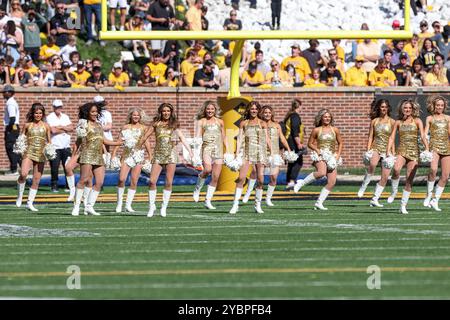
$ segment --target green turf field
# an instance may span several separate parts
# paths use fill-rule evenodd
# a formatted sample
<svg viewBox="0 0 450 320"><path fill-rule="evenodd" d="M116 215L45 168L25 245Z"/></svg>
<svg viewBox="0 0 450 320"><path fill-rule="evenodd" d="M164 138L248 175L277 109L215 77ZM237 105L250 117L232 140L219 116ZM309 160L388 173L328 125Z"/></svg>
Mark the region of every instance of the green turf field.
<svg viewBox="0 0 450 320"><path fill-rule="evenodd" d="M324 213L312 210L314 200L308 193L320 191L318 186L307 187L298 195L277 192L274 210L263 206L265 213L261 215L254 214L252 204L243 205L236 216L228 215L231 201L214 201L217 211L205 211L201 204L184 201L180 192L185 192L192 187L176 187L167 217L145 218L148 207L144 188L137 190L142 193L133 207L138 211L135 215L114 213L115 203L97 203L96 208L103 216L70 216L71 205L64 203L35 203L40 211L36 214L3 202L0 207L0 297L28 297L102 299L107 298L186 299L311 299L319 298L349 299L423 299L450 298L450 200L441 200L442 213L424 209L417 196L408 203L409 216L397 214L399 201L380 209L369 208L367 200L354 200L348 191L356 192L358 187L337 186L335 195L324 203L330 210ZM81 290L69 290L65 284L69 276L66 271L70 265L78 265L81 271ZM381 289L369 290L366 284L369 275L366 268L374 264L381 268ZM0 189L0 198L15 194L14 189ZM43 189L38 195L38 200L48 200L51 196ZM104 193L113 193L114 188L105 188ZM424 192L424 187L418 188L414 192Z"/></svg>

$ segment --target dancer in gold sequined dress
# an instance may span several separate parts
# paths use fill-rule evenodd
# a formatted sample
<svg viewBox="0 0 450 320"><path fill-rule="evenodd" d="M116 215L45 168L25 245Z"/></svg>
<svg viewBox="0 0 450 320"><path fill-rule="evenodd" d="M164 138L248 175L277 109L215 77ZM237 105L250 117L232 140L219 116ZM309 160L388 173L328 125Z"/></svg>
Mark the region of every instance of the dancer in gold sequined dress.
<svg viewBox="0 0 450 320"><path fill-rule="evenodd" d="M166 178L163 193L163 202L160 213L162 217L165 217L172 190L172 184L178 160L178 154L176 148L176 138L180 139L181 143L185 146L192 158L193 154L186 140L179 127L173 106L168 103L162 103L158 108L157 114L153 119L153 124L146 132L143 139L137 145L142 145L153 133L155 136L155 146L153 151L152 166L149 185L149 209L147 217L153 217L156 210L156 204L157 182L162 169L165 168L166 174Z"/></svg>
<svg viewBox="0 0 450 320"><path fill-rule="evenodd" d="M134 152L143 149L135 146L131 147L130 143L127 144L127 140L136 142L136 145L144 135L146 130L144 123L145 113L139 108L133 108L128 111L127 120L127 124L122 127L117 140L123 140L124 142L123 150L121 156L121 164L117 189L117 201L116 212L118 213L122 212L123 200L123 196L125 188L125 182L131 170L130 185L128 189L125 208L126 212L135 212L131 207L136 191L138 181L141 171L143 165L143 161L139 163L135 163L135 161L126 161L128 157L132 156ZM145 147L149 156L151 155L150 144L146 140ZM117 145L113 150L111 158L115 157L119 147Z"/></svg>
<svg viewBox="0 0 450 320"><path fill-rule="evenodd" d="M21 205L27 177L30 170L33 169L33 173L32 184L30 188L27 203L27 208L32 211L38 211L33 205L34 200L38 190L40 180L42 176L45 162L44 149L47 143L51 143L51 128L44 122L45 118L45 107L40 103L34 103L26 116L27 122L22 130L22 134L25 134L27 138L27 149L23 155L22 159L20 175L17 181L18 185L18 195L15 206L20 207Z"/></svg>
<svg viewBox="0 0 450 320"><path fill-rule="evenodd" d="M236 183L236 187L233 205L229 214L234 214L238 212L239 208L239 202L242 192L243 185L249 169L251 165L255 165L256 169L256 177L257 181L254 210L258 213L263 213L261 205L263 191L264 173L264 166L268 164L267 147L272 153L270 141L267 130L267 123L259 118L261 107L258 102L252 101L247 106L244 117L240 124L239 134L237 140L236 156L242 157L243 164L239 172L239 176Z"/></svg>
<svg viewBox="0 0 450 320"><path fill-rule="evenodd" d="M340 159L343 147L343 140L339 129L334 126L334 119L332 113L327 109L321 109L315 117L315 127L312 131L308 141L308 146L312 152L315 152L318 156L320 160L312 162L316 169L316 171L310 174L303 180L298 180L294 187L294 192L298 192L302 187L316 180L326 176L327 178L327 184L322 189L318 199L315 204L315 209L324 210L329 210L322 205L335 185L337 176L337 169L328 169L327 164L322 157L323 152L327 151L334 155L335 159Z"/></svg>
<svg viewBox="0 0 450 320"><path fill-rule="evenodd" d="M201 151L203 167L203 171L199 174L193 196L195 202L198 202L201 190L207 177L211 174L211 181L207 187L207 191L205 199L205 208L212 210L216 209L211 203L218 181L222 169L224 150L224 144L225 146L225 153L227 153L227 146L223 120L220 119L220 109L216 102L212 101L206 101L200 109L197 116L197 128L196 137L201 139L202 143L201 147Z"/></svg>
<svg viewBox="0 0 450 320"><path fill-rule="evenodd" d="M79 119L87 121L85 136L77 140L79 144L79 156L78 161L80 165L80 178L78 182L75 197L74 207L72 211L72 216L78 216L82 197L83 197L85 185L88 183L89 179L95 178L95 184L84 203L84 214L101 215L94 210L94 206L103 184L105 173L105 165L103 157L103 144L108 145L117 146L122 144L122 141L115 142L104 138L103 130L101 126L98 122L99 117L101 113L101 106L94 103L86 103L79 108Z"/></svg>
<svg viewBox="0 0 450 320"><path fill-rule="evenodd" d="M425 135L426 137L430 132L430 150L433 154L433 158L430 167L427 184L427 196L423 203L425 207L431 207L437 211L441 211L438 205L439 200L443 192L449 177L450 171L450 145L449 141L450 129L450 118L448 115L444 114L448 105L447 100L441 96L431 96L428 101L427 109L431 115L426 118ZM439 162L441 166L441 176L435 188L435 197L432 198Z"/></svg>
<svg viewBox="0 0 450 320"><path fill-rule="evenodd" d="M370 114L371 122L368 141L367 150L368 151L372 150L372 157L362 184L358 192L358 196L359 198L363 197L365 191L378 164L382 158L386 157L389 139L395 122L390 116L391 107L388 100L384 99L379 99L373 103ZM381 167L381 180L377 183L373 197L370 202L370 206L383 207L378 200L382 193L385 187L391 170L382 166Z"/></svg>
<svg viewBox="0 0 450 320"><path fill-rule="evenodd" d="M388 144L388 155L395 155L394 147L396 134L399 133L399 142L397 150L397 157L395 162L391 179L392 187L392 192L387 201L389 204L393 202L398 191L399 179L401 169L406 165L406 180L401 201L400 213L407 214L406 206L408 202L412 187L413 180L415 176L418 165L419 155L419 150L418 139L420 139L428 152L428 142L424 133L423 123L419 117L420 107L416 102L409 99L401 101L398 108L398 119L395 123Z"/></svg>

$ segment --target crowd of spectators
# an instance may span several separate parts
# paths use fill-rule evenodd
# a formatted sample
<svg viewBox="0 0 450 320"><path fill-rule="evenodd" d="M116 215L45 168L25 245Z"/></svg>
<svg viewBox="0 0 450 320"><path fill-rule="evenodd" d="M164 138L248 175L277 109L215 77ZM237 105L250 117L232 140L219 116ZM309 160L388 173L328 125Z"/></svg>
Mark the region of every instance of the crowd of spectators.
<svg viewBox="0 0 450 320"><path fill-rule="evenodd" d="M115 87L119 89L129 86L158 87L197 86L216 89L229 86L231 59L236 43L230 40L211 40L206 41L128 40L120 43L131 52L132 59L117 58L110 71L102 67L103 61L97 57L81 56L76 43L84 36L84 45L90 46L97 40L101 17L100 0L14 0L1 2L0 11L0 84L27 87L93 87L97 90L104 87ZM269 88L274 87L375 86L448 86L450 81L450 24L443 27L439 21L433 21L431 30L426 20L420 22L420 32L408 40L352 40L352 54L345 53L340 40L332 40L327 46L314 39L309 40L309 47L303 49L295 41L291 46L291 54L280 61L265 55L257 41L252 48L244 45L241 64L240 80L242 86ZM109 17L110 29L139 31L162 30L188 30L195 31L208 30L207 8L202 0L109 0ZM239 15L239 1L224 1L230 5L230 16L224 19L223 30L241 30L243 25ZM402 28L400 21L395 20L391 23L394 31ZM279 17L274 17L273 28L279 27ZM361 30L369 30L369 25L363 24ZM99 40L99 46L106 46L105 42ZM256 8L256 1L251 1L251 6Z"/></svg>

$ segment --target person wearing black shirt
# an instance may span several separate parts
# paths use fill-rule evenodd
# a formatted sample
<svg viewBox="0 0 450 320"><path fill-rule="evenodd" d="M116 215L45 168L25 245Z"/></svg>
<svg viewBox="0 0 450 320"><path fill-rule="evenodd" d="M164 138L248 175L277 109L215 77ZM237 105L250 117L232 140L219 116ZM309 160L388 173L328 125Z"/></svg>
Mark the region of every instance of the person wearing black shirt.
<svg viewBox="0 0 450 320"><path fill-rule="evenodd" d="M213 60L208 60L203 63L203 68L196 70L194 77L193 86L218 89L219 88L219 84L214 80L214 76L213 69L215 64Z"/></svg>
<svg viewBox="0 0 450 320"><path fill-rule="evenodd" d="M97 66L92 68L92 74L87 80L86 86L90 87L95 87L96 90L108 86L108 80L104 74L102 74L101 69L101 68Z"/></svg>
<svg viewBox="0 0 450 320"><path fill-rule="evenodd" d="M393 71L396 76L398 84L398 86L406 86L411 76L411 72L412 68L411 67L408 63L408 57L407 53L403 52L402 52L399 57L400 63L394 66Z"/></svg>
<svg viewBox="0 0 450 320"><path fill-rule="evenodd" d="M173 7L170 5L169 0L156 0L150 5L146 18L150 21L152 26L152 30L157 31L166 31L170 30L171 23L174 23L175 15ZM153 50L164 50L167 40L151 40L151 46Z"/></svg>
<svg viewBox="0 0 450 320"><path fill-rule="evenodd" d="M337 65L335 61L331 60L328 64L326 69L321 72L320 77L320 82L325 84L328 86L342 86L342 76L339 70L337 70Z"/></svg>
<svg viewBox="0 0 450 320"><path fill-rule="evenodd" d="M50 34L56 36L56 45L61 48L67 44L69 35L76 35L77 30L73 29L68 29L67 22L70 17L68 13L66 13L66 5L62 2L56 2L56 11L55 15L50 21Z"/></svg>
<svg viewBox="0 0 450 320"><path fill-rule="evenodd" d="M280 28L281 9L282 7L282 0L271 0L271 4L272 20L272 29L276 29L275 28L279 30Z"/></svg>

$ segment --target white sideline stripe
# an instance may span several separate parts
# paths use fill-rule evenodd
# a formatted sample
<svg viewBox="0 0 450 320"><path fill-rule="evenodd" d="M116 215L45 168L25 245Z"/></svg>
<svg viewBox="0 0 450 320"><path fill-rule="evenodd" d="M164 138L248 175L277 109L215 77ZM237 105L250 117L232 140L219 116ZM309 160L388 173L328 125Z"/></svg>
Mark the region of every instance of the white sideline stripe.
<svg viewBox="0 0 450 320"><path fill-rule="evenodd" d="M295 251L299 252L310 251L368 251L372 250L376 251L381 250L389 251L404 250L425 250L450 249L450 246L424 246L422 247L414 246L394 247L360 247L356 248L342 247L329 247L325 248L321 247L299 248L286 248L282 247L276 248L253 248L231 249L214 249L214 252L219 252L238 253L242 252L246 253L251 252L291 252ZM18 255L16 256L28 255L32 256L39 255L53 255L76 254L98 254L102 253L97 250L83 250L79 251L75 250L69 251L39 251L41 252L31 251L11 252L7 253L1 252L0 256ZM205 248L195 249L191 248L189 249L159 249L149 250L151 249L143 250L118 250L114 251L115 254L119 254L124 253L124 254L139 253L154 253L159 252L166 253L170 252L183 253L187 253L204 252Z"/></svg>
<svg viewBox="0 0 450 320"><path fill-rule="evenodd" d="M377 238L372 239L305 239L276 239L241 240L221 240L177 241L170 243L176 244L180 244L189 243L193 244L216 243L259 243L263 242L274 243L279 242L283 243L290 242L308 242L312 243L319 242L365 242L388 241L393 241L393 239ZM62 247L69 246L92 245L92 243L83 244L81 240L74 243L41 243L19 244L2 244L1 247L40 247L44 246L53 247ZM121 242L113 243L109 243L108 245L120 246L141 245L148 245L148 240L147 242L139 241L134 242L129 242L125 243ZM395 241L426 241L431 239L423 238L399 238Z"/></svg>
<svg viewBox="0 0 450 320"><path fill-rule="evenodd" d="M293 288L312 287L366 287L366 281L314 281L296 282L288 281L266 282L251 282L242 282L238 283L226 282L185 283L161 283L127 284L89 284L81 285L81 290L113 290L136 289L194 289L217 288L238 288L242 289L251 288L280 288L289 287ZM391 281L383 280L382 284L384 288L389 287L420 286L436 286L445 287L450 286L450 282L446 281L419 281L413 280ZM68 290L66 285L7 285L5 286L0 286L0 290L7 291L29 291Z"/></svg>
<svg viewBox="0 0 450 320"><path fill-rule="evenodd" d="M74 264L81 265L117 265L122 264L126 265L139 264L187 264L208 263L212 264L217 263L239 263L243 262L260 263L273 262L273 257L269 257L266 259L189 259L167 259L145 260L81 260L59 261L49 261L44 264L49 265L70 265ZM276 261L287 262L299 262L334 261L348 261L349 259L353 261L366 261L371 263L374 261L389 261L428 260L450 260L450 256L414 256L392 257L387 257L381 256L377 257L371 256L359 256L357 257L342 258L338 257L309 258L305 257L299 258L277 258ZM24 265L28 266L35 265L41 265L43 262L12 262L0 262L0 265Z"/></svg>

